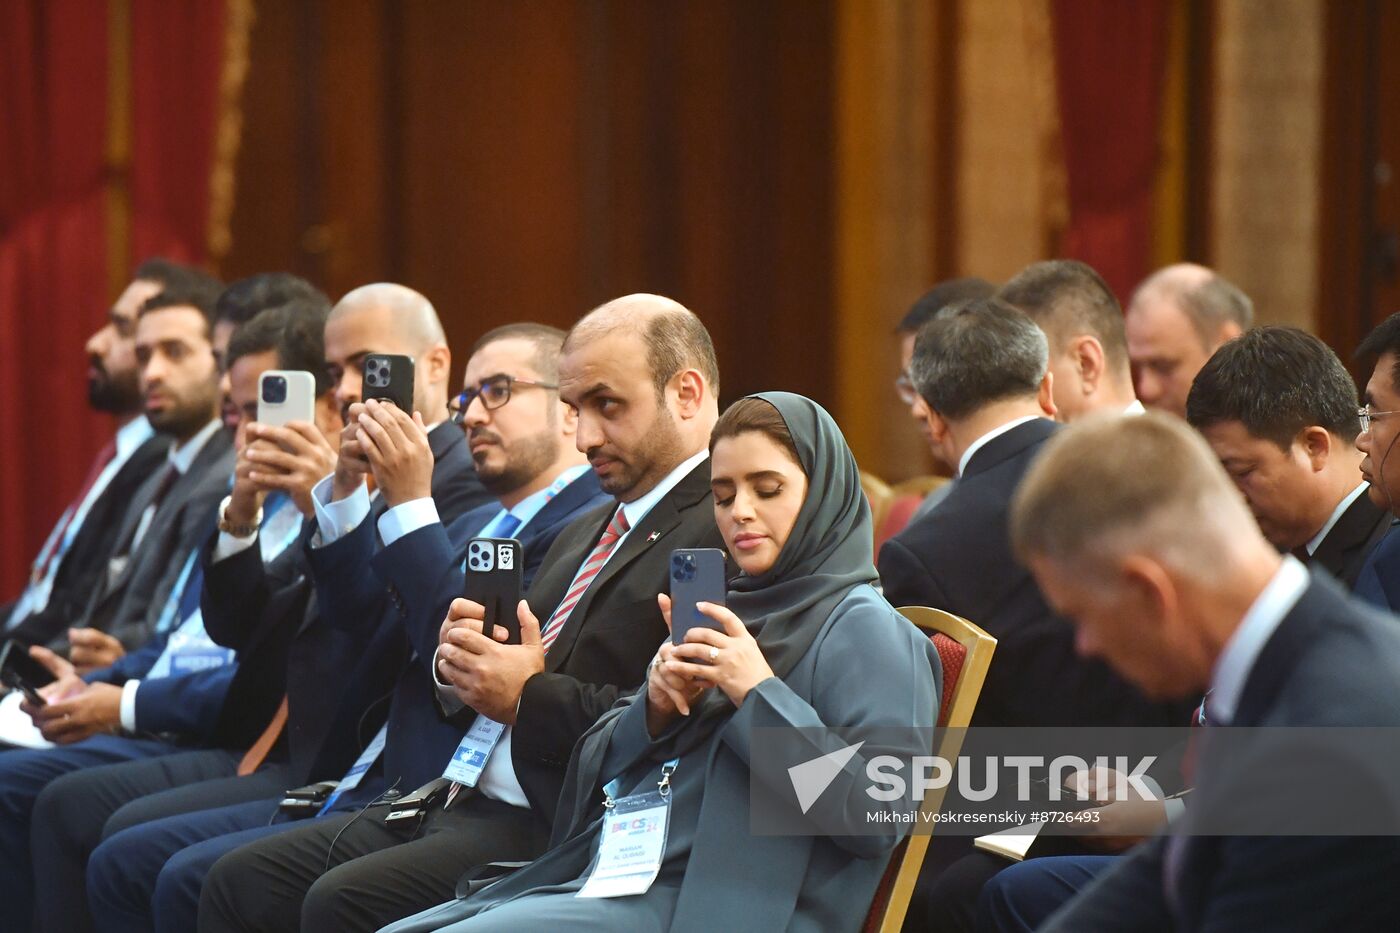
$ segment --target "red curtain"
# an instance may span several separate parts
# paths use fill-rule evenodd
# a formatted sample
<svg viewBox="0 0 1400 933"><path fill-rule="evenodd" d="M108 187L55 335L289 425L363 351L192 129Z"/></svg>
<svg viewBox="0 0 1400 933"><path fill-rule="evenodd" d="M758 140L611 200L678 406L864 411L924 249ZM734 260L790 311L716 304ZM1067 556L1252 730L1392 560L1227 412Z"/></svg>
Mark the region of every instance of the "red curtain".
<svg viewBox="0 0 1400 933"><path fill-rule="evenodd" d="M1159 142L1159 128L1167 53L1169 0L1053 0L1053 21L1061 133L1068 180L1070 220L1061 245L1062 255L1094 265L1122 300L1150 270L1153 189Z"/></svg>
<svg viewBox="0 0 1400 933"><path fill-rule="evenodd" d="M110 435L111 425L87 407L84 342L105 314L110 298L106 273L104 187L108 63L107 6L83 0L8 0L0 5L0 178L0 464L0 601L9 599L19 590L29 561L68 499L83 481L90 460Z"/></svg>
<svg viewBox="0 0 1400 933"><path fill-rule="evenodd" d="M206 258L211 170L219 110L219 91L225 39L226 0L135 0L131 3L133 160L131 168L132 254L138 257L161 255L185 261L201 262Z"/></svg>
<svg viewBox="0 0 1400 933"><path fill-rule="evenodd" d="M0 603L15 595L42 540L85 477L91 459L111 435L111 422L87 408L84 341L102 322L113 296L107 270L106 154L110 40L107 4L83 0L6 0L0 4L0 208L0 514ZM157 254L197 263L205 258L211 173L224 45L225 0L132 0L130 7L132 156L128 170L131 211L128 254L137 259Z"/></svg>

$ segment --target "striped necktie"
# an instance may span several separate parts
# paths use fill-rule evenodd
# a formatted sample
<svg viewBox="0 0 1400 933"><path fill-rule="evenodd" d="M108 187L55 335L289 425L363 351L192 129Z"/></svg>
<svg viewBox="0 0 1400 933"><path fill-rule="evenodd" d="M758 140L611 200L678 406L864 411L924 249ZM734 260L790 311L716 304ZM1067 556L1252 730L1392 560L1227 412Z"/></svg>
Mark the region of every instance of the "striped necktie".
<svg viewBox="0 0 1400 933"><path fill-rule="evenodd" d="M609 558L621 538L630 528L622 507L620 504L613 518L593 549L578 571L561 602L549 619L541 636L542 647L546 652L557 638L572 611Z"/></svg>

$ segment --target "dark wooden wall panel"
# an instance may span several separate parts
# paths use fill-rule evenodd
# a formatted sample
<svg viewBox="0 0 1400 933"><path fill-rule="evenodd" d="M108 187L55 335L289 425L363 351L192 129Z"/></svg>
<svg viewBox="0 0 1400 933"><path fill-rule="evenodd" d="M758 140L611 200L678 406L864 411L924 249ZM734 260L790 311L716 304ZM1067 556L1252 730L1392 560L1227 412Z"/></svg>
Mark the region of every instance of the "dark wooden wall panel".
<svg viewBox="0 0 1400 933"><path fill-rule="evenodd" d="M833 14L830 4L793 0L756 4L730 0L657 4L601 0L538 0L529 4L419 0L300 0L260 7L248 87L233 249L223 268L230 276L276 267L308 273L335 296L360 283L391 277L424 291L441 312L460 368L468 345L488 327L529 318L565 326L602 300L641 289L669 294L695 308L713 332L722 363L725 398L765 388L789 388L831 402L833 214Z"/></svg>

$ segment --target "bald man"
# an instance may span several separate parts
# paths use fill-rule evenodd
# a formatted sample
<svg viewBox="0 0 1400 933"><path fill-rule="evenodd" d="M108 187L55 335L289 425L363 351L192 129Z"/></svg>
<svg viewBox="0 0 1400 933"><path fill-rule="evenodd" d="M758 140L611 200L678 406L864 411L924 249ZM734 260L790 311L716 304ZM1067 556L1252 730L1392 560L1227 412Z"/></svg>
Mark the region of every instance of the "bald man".
<svg viewBox="0 0 1400 933"><path fill-rule="evenodd" d="M1127 310L1125 321L1127 345L1137 397L1144 406L1185 418L1187 396L1196 374L1223 343L1247 330L1253 323L1253 307L1249 298L1237 287L1205 266L1186 263L1164 267L1145 280L1134 293Z"/></svg>
<svg viewBox="0 0 1400 933"><path fill-rule="evenodd" d="M454 602L442 629L437 668L439 698L461 729L460 746L441 762L444 777L423 788L423 802L336 813L232 851L215 863L204 885L199 912L199 930L369 931L453 898L463 873L491 862L529 860L544 851L571 751L585 730L622 695L642 684L650 660L668 632L655 597L668 589L669 556L674 548L721 548L709 483L708 438L718 415L718 369L711 339L697 316L667 297L633 294L597 308L577 323L566 339L559 362L559 397L577 413L576 444L612 501L565 528L546 555L520 614L522 644L503 644L482 634L483 607L463 599ZM383 759L402 738L389 731ZM459 762L484 761L465 774ZM391 810L411 817L386 819Z"/></svg>
<svg viewBox="0 0 1400 933"><path fill-rule="evenodd" d="M1145 693L1162 698L1207 696L1204 719L1213 727L1400 726L1400 628L1269 544L1204 440L1174 418L1153 414L1075 424L1051 441L1014 498L1011 525L1013 545L1054 607L1073 621L1079 652L1102 658ZM1115 862L1098 881L1036 929L1044 933L1093 931L1391 929L1400 910L1400 891L1392 881L1400 867L1400 837L1335 838L1206 835L1201 815L1229 816L1243 801L1257 802L1258 787L1240 790L1237 780L1273 771L1230 769L1240 738L1218 755L1208 734L1201 740L1191 801L1170 834L1152 839ZM1361 757L1329 761L1330 779L1315 788L1344 800L1358 788L1389 788L1395 777ZM1396 817L1385 792L1364 798L1377 827ZM1275 825L1294 825L1284 816Z"/></svg>

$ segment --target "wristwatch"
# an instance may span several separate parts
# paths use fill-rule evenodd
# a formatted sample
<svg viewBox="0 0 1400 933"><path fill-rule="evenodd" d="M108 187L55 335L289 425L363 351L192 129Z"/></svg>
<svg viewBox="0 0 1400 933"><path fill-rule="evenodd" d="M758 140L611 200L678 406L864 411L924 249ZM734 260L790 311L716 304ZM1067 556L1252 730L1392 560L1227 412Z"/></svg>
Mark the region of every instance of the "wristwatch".
<svg viewBox="0 0 1400 933"><path fill-rule="evenodd" d="M236 538L247 538L255 535L261 524L263 517L263 510L260 506L249 524L232 524L227 517L227 512L232 500L232 495L225 497L221 502L218 513L218 530Z"/></svg>

